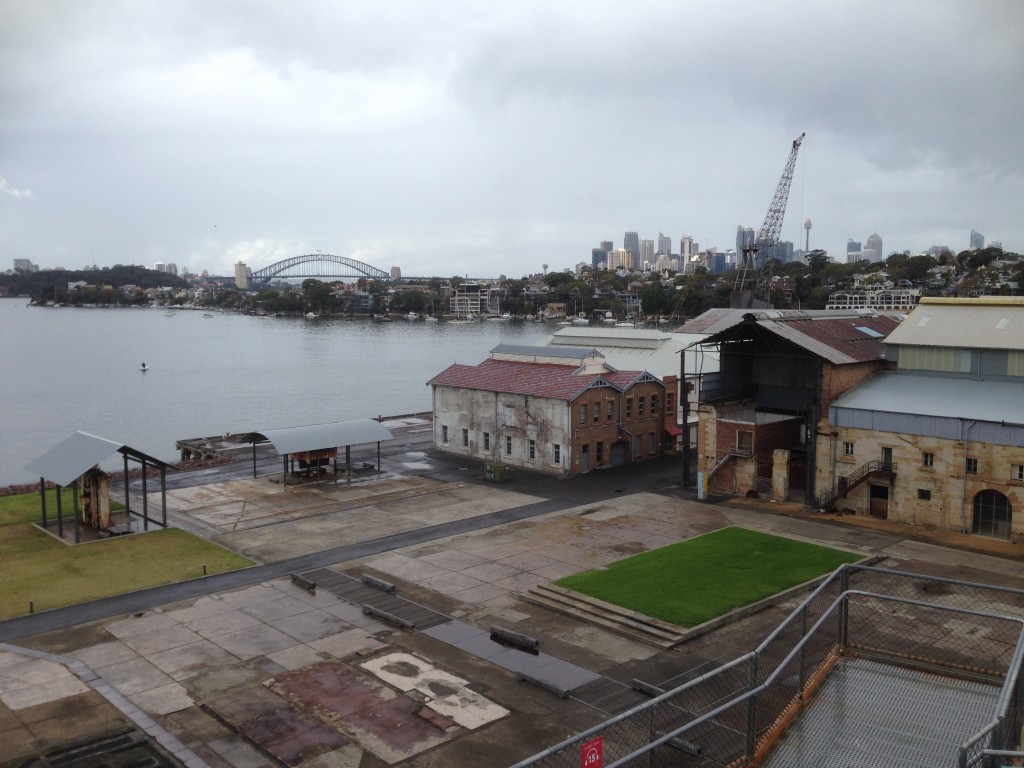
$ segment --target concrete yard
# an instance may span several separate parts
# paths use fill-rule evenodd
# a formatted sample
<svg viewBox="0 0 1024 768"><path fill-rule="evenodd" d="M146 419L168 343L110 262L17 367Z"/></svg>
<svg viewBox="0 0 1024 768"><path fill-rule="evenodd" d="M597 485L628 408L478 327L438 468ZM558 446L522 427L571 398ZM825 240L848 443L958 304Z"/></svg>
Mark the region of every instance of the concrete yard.
<svg viewBox="0 0 1024 768"><path fill-rule="evenodd" d="M487 525L332 564L334 570L357 577L366 572L398 585L398 594L453 620L464 641L436 632L395 628L321 588L313 593L282 577L203 595L38 634L27 631L0 648L0 766L16 766L61 746L126 730L147 735L151 750L174 755L178 765L244 768L287 765L314 768L508 765L606 718L606 713L521 680L507 667L487 660L498 652L468 636L497 624L540 638L543 653L584 674L626 681L638 676L657 684L736 656L754 646L796 602L793 598L668 650L570 618L522 600L522 595L543 582L730 525L741 525L885 558L883 565L1023 587L1020 547L996 541L986 555L977 536L928 542L917 531L879 524L854 525L780 508L767 511L751 502L701 503L674 482L677 467L665 462L566 481L520 473L500 486L477 481L478 467L425 454L416 445L390 459L378 479L283 488L264 477L176 488L167 493L173 522L265 564L452 521ZM531 512L524 520L506 516L517 510Z"/></svg>

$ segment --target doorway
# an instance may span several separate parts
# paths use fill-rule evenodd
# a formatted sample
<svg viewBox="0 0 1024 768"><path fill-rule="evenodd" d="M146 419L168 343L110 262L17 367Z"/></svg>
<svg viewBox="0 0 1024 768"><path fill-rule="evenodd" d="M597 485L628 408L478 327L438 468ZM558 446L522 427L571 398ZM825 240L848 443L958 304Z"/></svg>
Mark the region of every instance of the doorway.
<svg viewBox="0 0 1024 768"><path fill-rule="evenodd" d="M583 444L581 452L581 473L588 473L590 468L589 449L589 444Z"/></svg>
<svg viewBox="0 0 1024 768"><path fill-rule="evenodd" d="M870 484L869 507L868 511L870 515L882 519L887 519L888 510L889 490L888 485L880 485Z"/></svg>

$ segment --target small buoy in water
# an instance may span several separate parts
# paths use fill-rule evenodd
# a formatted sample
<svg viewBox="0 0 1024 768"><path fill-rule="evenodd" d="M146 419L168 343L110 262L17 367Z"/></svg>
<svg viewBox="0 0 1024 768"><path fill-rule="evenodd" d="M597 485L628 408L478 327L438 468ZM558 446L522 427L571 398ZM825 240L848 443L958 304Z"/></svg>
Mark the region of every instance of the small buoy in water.
<svg viewBox="0 0 1024 768"><path fill-rule="evenodd" d="M140 367L140 371L145 372L148 370L148 366L143 362Z"/></svg>

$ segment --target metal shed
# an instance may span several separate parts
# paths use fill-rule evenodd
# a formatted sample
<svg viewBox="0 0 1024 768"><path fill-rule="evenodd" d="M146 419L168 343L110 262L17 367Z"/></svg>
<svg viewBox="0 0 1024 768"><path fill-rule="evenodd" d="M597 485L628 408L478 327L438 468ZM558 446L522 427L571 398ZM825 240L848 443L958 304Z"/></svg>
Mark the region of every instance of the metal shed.
<svg viewBox="0 0 1024 768"><path fill-rule="evenodd" d="M253 476L256 477L256 444L270 442L283 458L283 469L282 484L287 485L288 472L293 471L297 460L302 470L315 470L318 479L324 466L332 461L337 475L337 449L343 446L345 450L345 467L348 480L352 479L351 449L352 445L377 444L377 471L380 471L380 443L394 439L392 433L378 421L371 419L358 420L251 432L241 437L241 441L253 443Z"/></svg>
<svg viewBox="0 0 1024 768"><path fill-rule="evenodd" d="M25 470L39 476L43 529L47 528L47 515L45 493L46 482L51 481L57 488L57 520L58 536L63 538L63 519L60 490L68 485L72 486L75 539L75 543L80 543L78 480L85 474L116 453L122 454L124 465L124 502L126 514L142 517L144 530L148 530L151 519L148 512L147 467L159 468L161 493L161 516L159 521L152 519L153 523L166 529L166 470L170 465L143 452L126 445L80 431L76 431L68 438L26 466ZM128 461L138 461L142 467L142 515L130 508ZM106 532L113 533L127 531L116 531L111 528Z"/></svg>

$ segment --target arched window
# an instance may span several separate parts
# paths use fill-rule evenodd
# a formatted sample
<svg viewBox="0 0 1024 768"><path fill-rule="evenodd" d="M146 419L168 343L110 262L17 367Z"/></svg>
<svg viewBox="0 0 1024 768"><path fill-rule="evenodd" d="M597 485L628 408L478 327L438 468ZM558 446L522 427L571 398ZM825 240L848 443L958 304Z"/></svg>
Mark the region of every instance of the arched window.
<svg viewBox="0 0 1024 768"><path fill-rule="evenodd" d="M972 533L980 535L1003 539L1010 539L1012 508L1006 496L998 491L986 490L978 493L974 498L973 511Z"/></svg>

